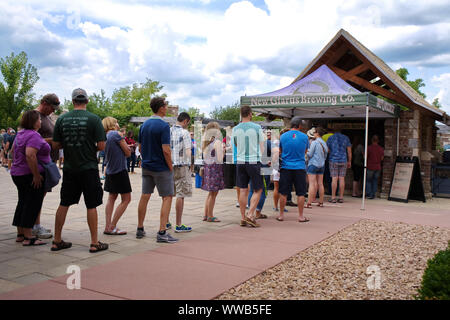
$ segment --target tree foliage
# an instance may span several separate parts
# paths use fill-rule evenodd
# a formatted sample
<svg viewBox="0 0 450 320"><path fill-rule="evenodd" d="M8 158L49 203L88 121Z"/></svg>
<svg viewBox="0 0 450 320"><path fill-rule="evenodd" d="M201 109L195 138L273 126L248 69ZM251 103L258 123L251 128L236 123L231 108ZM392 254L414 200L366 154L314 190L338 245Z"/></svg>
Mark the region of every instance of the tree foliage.
<svg viewBox="0 0 450 320"><path fill-rule="evenodd" d="M439 100L439 98L435 98L432 103L433 106L437 108L442 108L442 106Z"/></svg>
<svg viewBox="0 0 450 320"><path fill-rule="evenodd" d="M232 105L216 107L215 106L214 110L210 112L210 116L212 119L219 120L230 120L236 122L234 123L239 123L240 119L240 106L239 102L236 102Z"/></svg>
<svg viewBox="0 0 450 320"><path fill-rule="evenodd" d="M396 69L396 73L404 80L417 92L424 98L426 98L426 95L422 92L421 92L420 88L425 87L425 83L424 83L423 79L419 78L413 81L407 79L409 72L406 68L401 68L397 70Z"/></svg>
<svg viewBox="0 0 450 320"><path fill-rule="evenodd" d="M0 127L16 127L18 123L18 118L22 112L33 108L33 100L34 94L31 92L35 84L39 79L36 67L28 63L28 58L25 52L21 51L17 56L13 53L5 58L0 58L0 70L4 79L0 83Z"/></svg>

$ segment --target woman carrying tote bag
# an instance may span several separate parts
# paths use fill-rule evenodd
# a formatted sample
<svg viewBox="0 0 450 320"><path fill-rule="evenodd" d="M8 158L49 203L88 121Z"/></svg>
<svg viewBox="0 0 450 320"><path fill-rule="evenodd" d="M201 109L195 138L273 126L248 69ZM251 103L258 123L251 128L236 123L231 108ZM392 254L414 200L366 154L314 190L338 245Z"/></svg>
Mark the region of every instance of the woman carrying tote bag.
<svg viewBox="0 0 450 320"><path fill-rule="evenodd" d="M23 246L33 246L47 244L37 238L32 236L32 228L41 209L45 193L45 168L39 163L46 164L51 163L50 154L51 147L41 136L37 131L41 127L41 122L39 112L35 110L24 112L20 125L23 129L18 132L13 147L13 161L11 169L11 173L12 179L17 188L18 194L18 201L15 212L13 222L13 226L17 226L17 235L16 242L22 242Z"/></svg>

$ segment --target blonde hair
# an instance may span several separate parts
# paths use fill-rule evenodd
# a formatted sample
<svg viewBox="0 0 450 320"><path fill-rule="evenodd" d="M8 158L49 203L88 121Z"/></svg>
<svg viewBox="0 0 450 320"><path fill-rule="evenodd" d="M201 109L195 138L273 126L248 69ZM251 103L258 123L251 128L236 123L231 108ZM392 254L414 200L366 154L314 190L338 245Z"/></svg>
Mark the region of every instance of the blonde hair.
<svg viewBox="0 0 450 320"><path fill-rule="evenodd" d="M102 124L104 128L105 132L111 131L112 130L116 130L117 128L117 123L118 123L117 119L107 116L109 117L105 117L102 121Z"/></svg>
<svg viewBox="0 0 450 320"><path fill-rule="evenodd" d="M212 143L216 138L221 139L222 137L219 124L216 122L209 122L206 127L204 136L203 137L202 150L205 150L208 145Z"/></svg>

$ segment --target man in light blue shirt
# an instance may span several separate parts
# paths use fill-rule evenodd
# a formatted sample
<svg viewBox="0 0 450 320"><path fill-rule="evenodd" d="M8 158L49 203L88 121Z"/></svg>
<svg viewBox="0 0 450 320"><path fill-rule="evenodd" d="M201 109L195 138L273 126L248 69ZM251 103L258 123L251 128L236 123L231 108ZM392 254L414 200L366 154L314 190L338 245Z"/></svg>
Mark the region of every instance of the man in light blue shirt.
<svg viewBox="0 0 450 320"><path fill-rule="evenodd" d="M241 226L246 226L259 227L260 225L256 222L255 215L256 207L260 199L264 184L261 175L261 157L264 146L264 135L261 126L252 122L252 109L248 106L241 106L241 123L232 130L232 141L236 148L236 157L237 161L236 168L236 186L240 188L239 201L241 216ZM245 214L248 192L248 185L251 180L254 192L250 202L250 207L247 216Z"/></svg>

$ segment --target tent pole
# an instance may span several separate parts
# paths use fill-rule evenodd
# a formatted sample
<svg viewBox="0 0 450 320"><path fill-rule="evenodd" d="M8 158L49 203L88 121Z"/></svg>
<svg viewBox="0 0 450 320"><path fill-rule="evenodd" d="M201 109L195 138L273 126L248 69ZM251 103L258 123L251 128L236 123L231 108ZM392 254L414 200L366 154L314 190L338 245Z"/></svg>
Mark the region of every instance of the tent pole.
<svg viewBox="0 0 450 320"><path fill-rule="evenodd" d="M399 141L400 125L400 119L398 116L397 120L398 118L397 125L397 143L396 154L398 158L399 155Z"/></svg>
<svg viewBox="0 0 450 320"><path fill-rule="evenodd" d="M369 122L368 124L369 112L369 106L366 106L366 121L365 140L365 146L364 165L364 172L363 185L362 204L361 210L365 210L365 203L366 189L367 169L367 158L368 138L368 128Z"/></svg>

